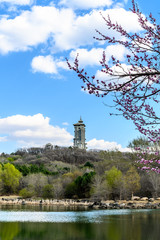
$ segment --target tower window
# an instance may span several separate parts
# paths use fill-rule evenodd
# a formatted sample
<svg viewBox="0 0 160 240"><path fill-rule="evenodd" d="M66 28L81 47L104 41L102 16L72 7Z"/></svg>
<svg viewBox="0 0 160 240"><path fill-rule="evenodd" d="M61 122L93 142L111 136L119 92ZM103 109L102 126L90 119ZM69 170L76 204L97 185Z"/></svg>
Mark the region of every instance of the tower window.
<svg viewBox="0 0 160 240"><path fill-rule="evenodd" d="M81 142L81 129L79 129L78 132L78 137Z"/></svg>

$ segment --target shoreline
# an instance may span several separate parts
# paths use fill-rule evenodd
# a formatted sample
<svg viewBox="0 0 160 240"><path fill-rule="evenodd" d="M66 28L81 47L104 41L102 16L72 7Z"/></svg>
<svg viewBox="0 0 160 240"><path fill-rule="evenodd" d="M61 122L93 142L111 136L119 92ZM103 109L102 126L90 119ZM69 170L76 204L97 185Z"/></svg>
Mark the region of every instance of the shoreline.
<svg viewBox="0 0 160 240"><path fill-rule="evenodd" d="M0 199L0 206L3 205L13 206L14 205L20 205L25 206L23 205L30 206L54 206L75 207L84 207L88 209L139 209L160 209L160 198L155 199L151 198L150 199L146 198L142 198L137 200L116 200L118 201L110 200L103 201L103 200L98 201L94 201L89 199L77 199L79 200L67 199L58 200L56 199L41 199L39 200L31 198L29 199L24 199L18 196L1 196Z"/></svg>

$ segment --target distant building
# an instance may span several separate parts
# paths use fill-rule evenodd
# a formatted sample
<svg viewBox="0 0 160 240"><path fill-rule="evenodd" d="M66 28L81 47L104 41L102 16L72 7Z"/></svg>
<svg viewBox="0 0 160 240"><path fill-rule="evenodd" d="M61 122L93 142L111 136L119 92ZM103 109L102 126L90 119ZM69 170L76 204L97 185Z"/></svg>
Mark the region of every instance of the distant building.
<svg viewBox="0 0 160 240"><path fill-rule="evenodd" d="M81 149L86 149L85 136L85 127L86 127L81 118L80 119L78 122L79 123L73 124L74 126L74 140L73 138L74 143L74 147L77 147Z"/></svg>

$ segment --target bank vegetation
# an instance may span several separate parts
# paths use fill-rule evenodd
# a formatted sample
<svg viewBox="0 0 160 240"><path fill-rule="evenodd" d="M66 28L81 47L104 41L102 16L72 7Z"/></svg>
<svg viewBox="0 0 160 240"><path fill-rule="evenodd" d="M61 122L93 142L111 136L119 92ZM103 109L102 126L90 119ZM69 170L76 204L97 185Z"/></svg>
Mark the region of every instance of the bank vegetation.
<svg viewBox="0 0 160 240"><path fill-rule="evenodd" d="M135 195L140 197L157 198L160 194L160 175L155 172L149 172L138 170L137 155L136 151L125 153L119 152L118 150L110 151L88 151L70 147L68 148L64 148L56 146L54 148L51 144L47 144L44 148L37 148L21 149L11 154L2 153L0 156L0 195L6 195L17 194L25 198L31 198L58 199L92 199L103 200L130 199Z"/></svg>

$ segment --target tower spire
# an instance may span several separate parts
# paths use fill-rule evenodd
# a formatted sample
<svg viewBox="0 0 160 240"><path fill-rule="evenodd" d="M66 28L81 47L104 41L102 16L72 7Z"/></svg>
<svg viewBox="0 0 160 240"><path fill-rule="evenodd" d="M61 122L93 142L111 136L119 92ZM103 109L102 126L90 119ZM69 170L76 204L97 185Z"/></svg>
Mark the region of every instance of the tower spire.
<svg viewBox="0 0 160 240"><path fill-rule="evenodd" d="M83 123L83 121L80 115L80 118L79 123Z"/></svg>

